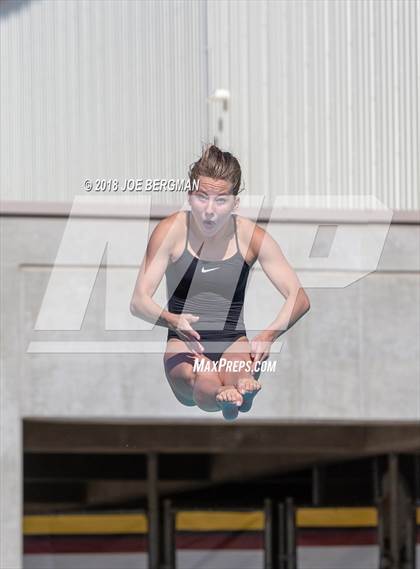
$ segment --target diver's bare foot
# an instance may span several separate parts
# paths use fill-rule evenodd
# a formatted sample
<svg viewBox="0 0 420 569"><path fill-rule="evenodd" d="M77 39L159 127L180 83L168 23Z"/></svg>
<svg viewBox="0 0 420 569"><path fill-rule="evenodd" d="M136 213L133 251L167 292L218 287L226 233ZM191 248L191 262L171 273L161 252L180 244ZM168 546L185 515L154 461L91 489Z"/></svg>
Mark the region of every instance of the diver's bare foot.
<svg viewBox="0 0 420 569"><path fill-rule="evenodd" d="M247 412L251 409L254 397L258 393L261 388L261 384L256 380L250 377L246 377L238 379L237 384L237 388L239 392L243 397L243 404L239 407L239 411L243 412Z"/></svg>
<svg viewBox="0 0 420 569"><path fill-rule="evenodd" d="M238 415L238 409L243 403L243 397L238 391L235 386L224 386L220 387L216 396L216 400L220 406L223 416L227 420L231 420L235 419Z"/></svg>

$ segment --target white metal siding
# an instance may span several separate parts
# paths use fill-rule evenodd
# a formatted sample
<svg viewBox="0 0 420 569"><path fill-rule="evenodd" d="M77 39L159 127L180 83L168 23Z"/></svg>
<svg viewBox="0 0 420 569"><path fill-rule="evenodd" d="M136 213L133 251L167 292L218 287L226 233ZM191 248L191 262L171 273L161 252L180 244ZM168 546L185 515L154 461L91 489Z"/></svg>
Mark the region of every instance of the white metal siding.
<svg viewBox="0 0 420 569"><path fill-rule="evenodd" d="M204 12L204 2L162 0L158 2L123 0L108 1L78 0L33 0L1 8L1 152L2 156L1 183L3 199L70 201L74 195L82 193L84 178L184 178L188 166L200 152L200 142L207 138Z"/></svg>
<svg viewBox="0 0 420 569"><path fill-rule="evenodd" d="M249 191L272 197L282 194L335 195L373 194L388 207L400 209L419 209L419 55L420 3L413 0L330 0L228 1L208 3L209 27L215 32L209 36L213 80L212 88L227 88L231 90L230 116L223 143L240 157L246 174L246 185ZM229 28L217 25L221 21L229 21Z"/></svg>
<svg viewBox="0 0 420 569"><path fill-rule="evenodd" d="M29 0L14 4L2 3L0 18L1 48L1 187L3 199L68 201L81 192L84 178L185 178L188 166L199 155L201 144L216 137L220 144L238 156L243 167L245 188L251 193L269 196L304 194L310 196L373 194L387 206L397 209L419 209L419 54L420 2L413 0L262 0L160 1ZM228 89L232 95L227 112L220 102L207 103L207 96L218 88ZM163 203L183 200L179 194L167 193L158 197Z"/></svg>

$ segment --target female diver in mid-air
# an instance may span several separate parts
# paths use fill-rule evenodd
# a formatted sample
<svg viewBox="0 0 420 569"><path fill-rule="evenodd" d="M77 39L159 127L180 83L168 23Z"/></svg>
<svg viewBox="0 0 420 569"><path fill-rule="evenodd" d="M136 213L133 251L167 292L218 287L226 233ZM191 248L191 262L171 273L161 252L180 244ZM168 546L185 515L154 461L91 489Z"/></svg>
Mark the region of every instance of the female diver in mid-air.
<svg viewBox="0 0 420 569"><path fill-rule="evenodd" d="M267 232L252 221L233 212L239 205L238 195L241 181L241 169L238 160L228 152L223 152L214 144L205 149L200 159L192 165L189 173L192 189L198 181L198 188L189 190L190 211L179 211L160 221L152 232L137 279L130 307L132 314L146 320L168 328L167 348L164 357L165 374L176 397L183 405L196 406L206 411L221 411L226 420L236 419L238 412L250 411L254 397L261 387L257 379L256 362L267 360L273 342L310 309L308 297L277 243ZM247 281L250 270L257 259L266 275L286 300L281 310L272 323L250 341L247 337L242 312ZM164 275L166 276L168 299L168 310L163 310L152 298ZM223 358L225 366L217 366L208 362L220 363Z"/></svg>

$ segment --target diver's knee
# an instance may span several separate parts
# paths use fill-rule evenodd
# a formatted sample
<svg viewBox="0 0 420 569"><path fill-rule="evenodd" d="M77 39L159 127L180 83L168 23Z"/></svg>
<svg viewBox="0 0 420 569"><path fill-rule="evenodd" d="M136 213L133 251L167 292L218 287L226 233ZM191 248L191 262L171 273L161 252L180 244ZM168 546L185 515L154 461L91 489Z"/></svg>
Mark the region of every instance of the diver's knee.
<svg viewBox="0 0 420 569"><path fill-rule="evenodd" d="M211 412L212 411L219 411L220 407L216 401L209 394L198 382L193 389L193 398L198 407L199 407L203 410Z"/></svg>

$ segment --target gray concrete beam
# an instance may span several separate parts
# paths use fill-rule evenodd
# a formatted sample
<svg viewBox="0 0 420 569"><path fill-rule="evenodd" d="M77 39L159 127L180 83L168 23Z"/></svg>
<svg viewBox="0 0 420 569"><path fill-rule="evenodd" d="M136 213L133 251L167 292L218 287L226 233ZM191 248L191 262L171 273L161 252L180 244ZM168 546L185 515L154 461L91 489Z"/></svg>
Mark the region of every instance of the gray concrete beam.
<svg viewBox="0 0 420 569"><path fill-rule="evenodd" d="M372 454L396 450L410 452L420 448L420 426L415 423L404 425L280 425L273 426L263 425L205 425L195 424L173 425L140 424L99 424L83 422L77 423L26 420L24 426L24 448L26 452L110 452L145 453L149 452L172 453L190 453L199 452L227 454L265 454L276 453L290 455L352 456L364 453Z"/></svg>

